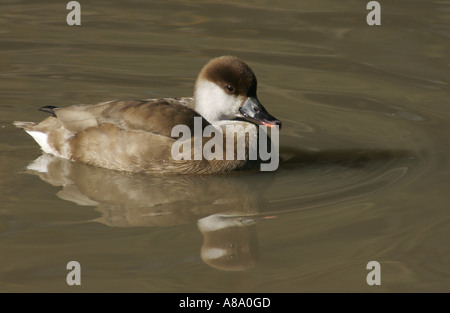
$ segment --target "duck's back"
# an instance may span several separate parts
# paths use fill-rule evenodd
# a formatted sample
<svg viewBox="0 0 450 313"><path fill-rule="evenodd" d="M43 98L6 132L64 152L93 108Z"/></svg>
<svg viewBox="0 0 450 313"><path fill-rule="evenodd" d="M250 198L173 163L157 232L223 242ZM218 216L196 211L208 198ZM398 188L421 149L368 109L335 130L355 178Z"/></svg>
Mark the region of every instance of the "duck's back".
<svg viewBox="0 0 450 313"><path fill-rule="evenodd" d="M89 127L94 127L105 123L109 123L125 130L131 130L151 132L165 136L170 137L172 128L177 125L186 125L193 131L194 121L194 117L202 117L193 108L193 98L162 98L160 99L132 100L117 100L89 105L74 105L67 107L54 109L54 113L66 129L76 134L77 133L84 130ZM206 120L202 119L202 124L205 126L209 124Z"/></svg>

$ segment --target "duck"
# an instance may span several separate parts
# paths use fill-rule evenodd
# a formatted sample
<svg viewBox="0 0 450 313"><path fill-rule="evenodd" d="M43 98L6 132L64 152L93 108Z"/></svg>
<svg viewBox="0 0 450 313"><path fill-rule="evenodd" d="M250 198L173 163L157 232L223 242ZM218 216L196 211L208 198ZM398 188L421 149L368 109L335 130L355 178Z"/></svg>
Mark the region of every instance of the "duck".
<svg viewBox="0 0 450 313"><path fill-rule="evenodd" d="M15 121L13 125L26 131L39 145L44 153L69 160L107 169L138 173L165 174L215 174L236 172L250 170L257 170L262 161L257 152L261 125L278 130L282 123L268 112L257 98L257 79L251 68L240 58L233 56L220 56L212 59L203 66L195 82L193 97L164 98L135 100L115 100L93 104L77 104L65 107L47 106L38 109L51 115L39 123L33 122ZM230 147L226 144L229 127L237 132L232 133L234 144L231 158L225 156ZM213 148L209 142L209 150L205 148L212 137L204 136L207 129L221 139ZM199 143L202 148L200 157L185 148ZM239 142L245 142L245 152L243 157L237 157ZM189 133L173 132L174 128L181 125ZM179 143L188 144L176 149L172 148ZM174 150L179 154L174 156Z"/></svg>

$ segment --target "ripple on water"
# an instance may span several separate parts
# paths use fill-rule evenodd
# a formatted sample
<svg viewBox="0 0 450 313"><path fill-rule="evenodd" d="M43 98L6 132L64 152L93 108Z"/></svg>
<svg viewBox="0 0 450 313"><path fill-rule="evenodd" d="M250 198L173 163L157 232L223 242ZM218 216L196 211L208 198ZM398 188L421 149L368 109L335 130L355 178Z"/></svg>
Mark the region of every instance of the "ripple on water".
<svg viewBox="0 0 450 313"><path fill-rule="evenodd" d="M305 98L327 106L336 107L343 110L359 111L379 113L385 115L391 115L403 119L411 121L421 121L425 119L417 113L413 113L397 106L390 105L387 101L387 99L376 99L372 97L354 95L334 94L314 93L304 94Z"/></svg>
<svg viewBox="0 0 450 313"><path fill-rule="evenodd" d="M428 141L427 135L420 132L410 121L415 122L425 120L422 116L400 108L378 99L355 95L307 93L303 96L314 104L304 106L304 118L299 122L289 120L281 135L281 167L276 186L278 192L275 202L285 210L310 208L354 199L379 192L385 189L416 179L426 172L433 156L423 151ZM308 119L309 116L320 116L317 120ZM320 123L327 119L325 126ZM408 122L399 122L400 118Z"/></svg>

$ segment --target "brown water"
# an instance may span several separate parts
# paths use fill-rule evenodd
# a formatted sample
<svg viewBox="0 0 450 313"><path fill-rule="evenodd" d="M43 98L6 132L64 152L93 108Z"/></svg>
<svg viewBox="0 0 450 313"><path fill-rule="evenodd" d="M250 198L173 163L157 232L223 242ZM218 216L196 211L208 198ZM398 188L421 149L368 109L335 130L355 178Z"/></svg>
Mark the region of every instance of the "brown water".
<svg viewBox="0 0 450 313"><path fill-rule="evenodd" d="M444 1L382 1L382 26L366 25L366 1L206 1L81 1L82 27L68 27L64 1L1 1L0 10L0 291L38 291L251 292L355 291L366 292L433 292L450 290L450 111L449 100L450 6ZM31 137L11 124L13 120L38 121L46 116L36 108L46 105L67 105L125 98L148 98L192 95L193 82L201 66L214 56L233 54L246 60L259 78L259 100L284 124L280 135L282 162L276 173L211 177L160 178L119 173L54 159L47 174L38 175L25 168L42 153ZM73 287L66 285L66 264L73 259L81 264L81 286ZM378 261L381 266L381 286L369 286L366 281L368 261Z"/></svg>

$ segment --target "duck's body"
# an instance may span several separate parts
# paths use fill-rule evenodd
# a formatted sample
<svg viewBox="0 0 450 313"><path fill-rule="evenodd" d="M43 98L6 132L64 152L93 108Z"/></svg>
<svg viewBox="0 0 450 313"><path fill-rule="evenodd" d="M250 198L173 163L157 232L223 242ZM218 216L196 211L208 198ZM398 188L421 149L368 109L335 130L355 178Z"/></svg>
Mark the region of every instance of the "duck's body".
<svg viewBox="0 0 450 313"><path fill-rule="evenodd" d="M48 107L43 109L53 115L38 124L31 122L14 122L17 127L22 128L36 140L44 152L60 157L96 166L123 171L153 173L183 173L206 174L229 172L253 168L259 164L259 160L249 160L249 151L257 148L249 138L258 137L258 129L254 122L271 126L280 125L278 121L268 114L256 98L256 78L246 64L234 57L222 57L211 60L202 70L196 83L195 98L172 98L141 100L118 100L89 105L75 105L64 108ZM190 160L174 158L172 148L175 142L181 138L172 135L172 129L178 125L186 125L192 135L187 140L194 145L194 140L200 140L203 146L210 138L199 137L207 126L222 130L229 126L242 126L248 133L237 133L236 142L240 136L244 136L246 153L244 159L226 159L226 133L224 132L223 147L219 147L224 157L212 160L206 155L202 155L201 159L192 157ZM201 134L195 133L195 121L201 121Z"/></svg>

